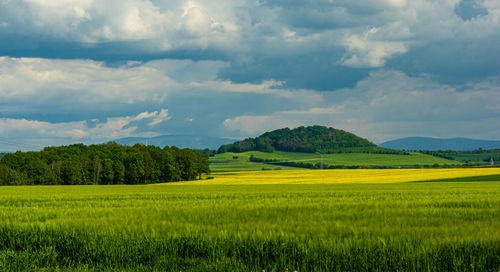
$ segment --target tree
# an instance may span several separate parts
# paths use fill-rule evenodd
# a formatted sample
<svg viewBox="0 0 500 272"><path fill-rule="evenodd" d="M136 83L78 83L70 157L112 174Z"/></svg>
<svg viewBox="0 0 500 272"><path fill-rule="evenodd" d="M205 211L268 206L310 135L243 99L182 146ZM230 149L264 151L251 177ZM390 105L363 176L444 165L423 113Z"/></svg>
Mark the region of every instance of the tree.
<svg viewBox="0 0 500 272"><path fill-rule="evenodd" d="M122 161L114 161L113 164L114 175L113 184L124 184L125 182L125 167Z"/></svg>
<svg viewBox="0 0 500 272"><path fill-rule="evenodd" d="M62 168L62 174L61 178L63 182L64 185L78 185L85 184L82 175L81 167L77 160L69 159L63 163Z"/></svg>
<svg viewBox="0 0 500 272"><path fill-rule="evenodd" d="M145 183L144 181L145 173L144 162L142 157L140 153L134 152L130 152L132 153L127 154L124 164L125 168L125 183L128 184L134 184Z"/></svg>
<svg viewBox="0 0 500 272"><path fill-rule="evenodd" d="M27 177L17 171L13 170L3 163L0 162L0 185L21 185L27 178Z"/></svg>
<svg viewBox="0 0 500 272"><path fill-rule="evenodd" d="M113 166L114 164L112 160L108 158L107 158L103 160L102 165L102 175L101 173L102 179L102 184L113 184L114 182L114 178L115 172L113 168Z"/></svg>

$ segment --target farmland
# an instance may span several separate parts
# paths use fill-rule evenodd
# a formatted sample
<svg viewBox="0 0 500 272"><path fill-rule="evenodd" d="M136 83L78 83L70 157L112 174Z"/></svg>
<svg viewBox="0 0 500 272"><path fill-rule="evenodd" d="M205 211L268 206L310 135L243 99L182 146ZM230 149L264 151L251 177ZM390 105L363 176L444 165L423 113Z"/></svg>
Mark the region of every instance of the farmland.
<svg viewBox="0 0 500 272"><path fill-rule="evenodd" d="M354 184L370 183L372 184L395 183L414 182L438 180L450 180L470 177L489 176L495 176L500 175L500 168L459 168L457 169L364 169L350 170L346 169L334 170L309 170L305 169L285 171L243 171L214 173L214 179L208 180L201 180L176 183L186 185L238 185L245 184L249 185L260 184ZM158 185L163 187L163 184Z"/></svg>
<svg viewBox="0 0 500 272"><path fill-rule="evenodd" d="M435 152L441 155L445 156L450 157L458 161L473 163L480 163L482 162L486 164L492 159L498 163L500 159L500 150L488 150L484 151L479 150L475 151L441 151Z"/></svg>
<svg viewBox="0 0 500 272"><path fill-rule="evenodd" d="M249 160L251 155L261 159L272 159L282 161L304 162L314 164L322 162L326 165L363 166L430 166L435 164L442 165L460 165L461 162L450 160L414 152L412 152L408 155L352 153L343 153L323 154L291 152L275 151L270 153L255 151L247 151L249 152L235 153L230 152L219 154L211 158L211 167L212 171L241 171L260 170L263 168L271 170L279 168L284 169L293 169L288 167L282 166L250 162Z"/></svg>
<svg viewBox="0 0 500 272"><path fill-rule="evenodd" d="M294 271L396 271L428 270L433 271L498 271L500 264L500 169L412 169L392 174L394 170L265 171L216 174L214 179L202 184L196 182L127 186L34 186L0 187L0 270L114 270L143 271L157 270L184 271ZM262 184L258 176L264 174L266 180L275 180L274 184ZM400 182L402 176L413 176L411 182ZM365 184L361 181L375 175L377 179ZM303 177L308 179L313 184L298 184ZM285 182L299 172L304 173L290 182ZM241 184L240 174L249 182ZM440 181L424 182L427 178Z"/></svg>

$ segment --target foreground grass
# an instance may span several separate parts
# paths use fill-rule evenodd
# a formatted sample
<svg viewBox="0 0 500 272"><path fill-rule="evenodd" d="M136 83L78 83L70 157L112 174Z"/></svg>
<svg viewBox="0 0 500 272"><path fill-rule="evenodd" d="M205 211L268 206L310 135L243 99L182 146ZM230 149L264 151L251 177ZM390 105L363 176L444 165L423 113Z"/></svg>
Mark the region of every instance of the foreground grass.
<svg viewBox="0 0 500 272"><path fill-rule="evenodd" d="M500 176L491 176L478 178L463 178L459 181L375 184L313 184L166 186L86 186L0 187L0 271L48 270L212 271L337 271L498 271L500 267Z"/></svg>
<svg viewBox="0 0 500 272"><path fill-rule="evenodd" d="M230 152L218 154L210 159L212 171L218 172L223 171L245 171L260 170L264 168L271 170L278 168L285 169L293 169L288 167L250 162L249 159L251 155L261 159L275 159L281 161L292 161L316 164L322 161L326 165L363 166L411 166L424 165L431 166L435 164L442 165L458 165L463 164L460 162L441 158L419 153L412 152L408 155L374 154L355 153L325 154L287 152L277 151L270 153L255 151L248 151L250 152L234 153Z"/></svg>

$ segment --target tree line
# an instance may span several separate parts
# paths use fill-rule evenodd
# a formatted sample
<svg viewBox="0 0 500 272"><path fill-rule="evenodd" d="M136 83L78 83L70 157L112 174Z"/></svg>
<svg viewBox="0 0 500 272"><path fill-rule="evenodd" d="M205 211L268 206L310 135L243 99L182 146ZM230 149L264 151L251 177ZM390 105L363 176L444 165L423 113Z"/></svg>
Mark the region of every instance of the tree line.
<svg viewBox="0 0 500 272"><path fill-rule="evenodd" d="M440 151L424 150L419 150L418 152L423 154L430 155L436 157L438 157L450 160L454 160L454 157L450 156L449 153L444 152Z"/></svg>
<svg viewBox="0 0 500 272"><path fill-rule="evenodd" d="M421 153L451 160L455 160L464 161L472 165L478 162L489 163L492 158L495 162L500 160L500 149L494 149L484 150L480 148L480 149L462 151L450 150L436 150L438 151L431 150L417 150ZM467 156L469 155L480 155L478 156ZM477 164L481 166L481 163Z"/></svg>
<svg viewBox="0 0 500 272"><path fill-rule="evenodd" d="M138 144L131 146L124 146L112 142L105 144L87 146L82 144L56 147L47 147L37 152L20 152L5 154L0 161L0 185L59 185L116 184L145 184L200 179L202 175L209 173L209 161L207 156L190 149L180 149L176 147L167 147L146 146Z"/></svg>

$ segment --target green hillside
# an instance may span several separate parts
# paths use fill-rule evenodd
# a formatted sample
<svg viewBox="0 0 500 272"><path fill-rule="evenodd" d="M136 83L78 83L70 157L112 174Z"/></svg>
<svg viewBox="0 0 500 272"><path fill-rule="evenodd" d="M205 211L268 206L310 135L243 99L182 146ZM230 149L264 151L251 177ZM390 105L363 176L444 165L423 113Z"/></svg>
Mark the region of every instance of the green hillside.
<svg viewBox="0 0 500 272"><path fill-rule="evenodd" d="M274 163L250 162L251 156L255 159L269 160L276 160L276 162L300 162L313 164L317 164L322 161L325 167L330 166L350 166L373 167L395 167L400 166L404 167L415 166L432 166L436 164L441 166L446 165L459 165L462 163L455 161L424 154L411 152L407 155L383 154L359 153L343 153L323 154L277 151L270 153L258 151L249 151L240 153L228 152L216 155L210 159L212 171L231 171L262 170L263 167L268 170L281 169L292 169L294 168L273 164Z"/></svg>
<svg viewBox="0 0 500 272"><path fill-rule="evenodd" d="M296 169L300 169L300 168L281 166L271 165L260 163L250 162L249 159L251 154L269 154L265 153L256 151L251 152L237 153L229 152L215 155L215 157L210 157L210 168L212 172L239 171L247 171L270 170L281 170Z"/></svg>
<svg viewBox="0 0 500 272"><path fill-rule="evenodd" d="M250 138L231 144L223 145L219 148L218 153L233 152L237 153L249 151L259 151L271 153L275 151L280 151L310 153L360 153L375 153L398 154L403 154L406 152L379 147L365 139L348 132L342 130L320 126L310 126L308 127L300 127L293 129L285 128L267 132L256 138Z"/></svg>
<svg viewBox="0 0 500 272"><path fill-rule="evenodd" d="M500 160L500 149L493 149L487 150L477 149L479 150L463 151L422 151L420 152L439 157L447 158L466 163L475 165L479 165L483 164L485 165L490 163L490 160L493 160L496 165Z"/></svg>

